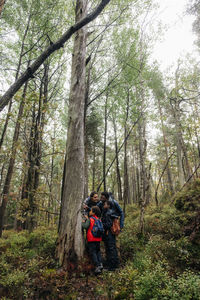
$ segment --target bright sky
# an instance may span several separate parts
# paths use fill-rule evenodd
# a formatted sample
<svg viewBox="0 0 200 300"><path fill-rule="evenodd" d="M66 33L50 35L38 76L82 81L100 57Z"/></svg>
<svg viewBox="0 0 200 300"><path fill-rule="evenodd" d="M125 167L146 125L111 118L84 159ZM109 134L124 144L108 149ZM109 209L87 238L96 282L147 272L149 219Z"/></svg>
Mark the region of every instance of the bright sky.
<svg viewBox="0 0 200 300"><path fill-rule="evenodd" d="M190 3L190 0L156 0L160 6L160 12L159 17L163 24L167 25L167 30L164 34L163 40L160 42L158 41L153 52L153 57L159 61L163 70L170 66L176 64L178 58L187 53L196 54L194 42L196 38L195 34L192 31L192 24L195 18L194 16L189 15L185 13L187 4Z"/></svg>

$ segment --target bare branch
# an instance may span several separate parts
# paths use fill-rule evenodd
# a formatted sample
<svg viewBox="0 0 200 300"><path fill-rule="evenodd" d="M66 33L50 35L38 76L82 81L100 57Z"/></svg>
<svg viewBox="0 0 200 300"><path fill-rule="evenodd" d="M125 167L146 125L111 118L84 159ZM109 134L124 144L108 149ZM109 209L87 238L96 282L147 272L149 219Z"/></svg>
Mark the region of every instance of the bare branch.
<svg viewBox="0 0 200 300"><path fill-rule="evenodd" d="M4 107L8 104L10 100L28 79L32 78L34 73L35 73L46 59L53 53L57 50L64 46L65 43L70 39L72 35L84 26L86 25L95 19L101 12L110 1L111 0L101 0L101 3L89 14L84 18L76 23L67 30L56 42L51 45L48 46L42 53L19 78L15 82L0 99L0 111L2 111Z"/></svg>

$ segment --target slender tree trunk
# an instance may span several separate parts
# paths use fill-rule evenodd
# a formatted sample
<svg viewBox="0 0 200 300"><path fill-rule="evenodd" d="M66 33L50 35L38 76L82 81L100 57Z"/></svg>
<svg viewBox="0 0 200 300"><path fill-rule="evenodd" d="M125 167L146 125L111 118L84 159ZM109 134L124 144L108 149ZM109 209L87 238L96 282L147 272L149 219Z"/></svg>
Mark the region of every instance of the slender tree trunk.
<svg viewBox="0 0 200 300"><path fill-rule="evenodd" d="M66 172L64 180L62 198L61 200L62 206L60 221L59 235L57 249L57 255L59 259L59 263L64 266L69 268L77 265L79 260L83 257L84 244L81 227L81 207L84 196L84 126L85 85L86 51L86 26L78 31L75 37L72 62L71 83L69 106L69 117L67 143L66 156ZM87 0L77 0L76 5L76 21L80 20L86 16L87 6Z"/></svg>
<svg viewBox="0 0 200 300"><path fill-rule="evenodd" d="M36 216L38 209L35 198L36 198L36 193L39 185L40 175L41 155L42 151L42 147L43 133L45 121L45 108L47 104L48 100L48 78L49 64L45 62L44 67L44 74L41 80L40 91L39 96L38 109L36 109L36 104L33 105L32 124L30 136L30 145L28 157L29 165L27 181L26 186L27 193L26 197L29 201L29 212L27 216L26 225L30 233L37 225Z"/></svg>
<svg viewBox="0 0 200 300"><path fill-rule="evenodd" d="M147 186L148 184L147 179L146 160L146 151L147 147L146 132L146 121L145 116L143 112L145 103L144 92L143 84L141 82L140 84L140 88L138 91L138 98L140 99L141 103L139 108L142 115L142 117L138 124L138 128L139 148L139 164L140 184L140 195L139 199L140 209L140 221L139 225L141 234L144 234L144 220L145 208L147 201L146 196Z"/></svg>
<svg viewBox="0 0 200 300"><path fill-rule="evenodd" d="M104 111L104 141L103 158L103 170L104 186L104 191L108 190L106 188L106 156L107 152L106 154L107 144L107 122L108 114L107 109L108 97L108 93L107 91L106 95Z"/></svg>
<svg viewBox="0 0 200 300"><path fill-rule="evenodd" d="M160 100L161 99L157 98L158 102L159 113L160 115L161 125L163 137L165 152L165 158L167 162L169 156L168 151L167 141L164 125L163 119L163 115L161 105ZM174 193L174 190L172 180L171 171L169 166L167 163L166 172L167 170L167 175L169 187L172 194Z"/></svg>
<svg viewBox="0 0 200 300"><path fill-rule="evenodd" d="M95 144L94 142L93 149L93 157L92 172L92 188L93 192L95 190L96 174L96 169L94 168L98 167L96 165L96 149Z"/></svg>
<svg viewBox="0 0 200 300"><path fill-rule="evenodd" d="M52 152L53 154L51 158L51 170L50 175L49 190L48 207L47 222L49 227L51 216L49 212L50 212L51 206L53 209L53 193L52 195L53 190L54 168L54 160L55 144L54 145L55 137L55 125L54 128L54 135L52 139Z"/></svg>
<svg viewBox="0 0 200 300"><path fill-rule="evenodd" d="M1 15L3 10L6 0L0 0L0 17Z"/></svg>
<svg viewBox="0 0 200 300"><path fill-rule="evenodd" d="M125 214L126 207L126 204L130 202L129 184L128 166L127 149L127 142L128 140L126 138L127 134L127 125L129 114L129 90L128 88L127 95L126 112L125 124L124 129L124 138L126 139L124 144L124 191L123 196L124 207L123 209Z"/></svg>
<svg viewBox="0 0 200 300"><path fill-rule="evenodd" d="M84 193L84 197L85 199L88 195L88 141L87 128L86 124L87 114L87 108L89 95L90 87L90 78L91 66L89 66L87 74L86 88L85 91L85 99L84 116L84 138L85 158L85 162L84 167L85 167L84 171L85 175L85 182Z"/></svg>
<svg viewBox="0 0 200 300"><path fill-rule="evenodd" d="M3 180L3 176L5 167L5 163L4 162L1 169L0 178L0 191L1 189L1 188ZM1 201L0 204L1 206Z"/></svg>
<svg viewBox="0 0 200 300"><path fill-rule="evenodd" d="M121 177L119 165L118 152L118 148L117 135L117 131L115 117L113 117L114 134L115 142L115 146L116 162L116 172L117 176L118 190L118 197L119 201L122 201L122 190Z"/></svg>
<svg viewBox="0 0 200 300"><path fill-rule="evenodd" d="M15 130L13 138L11 154L9 162L8 169L4 185L2 195L2 203L0 207L0 237L2 236L3 224L3 220L7 203L8 199L8 195L10 190L10 186L13 174L14 167L17 149L17 143L19 135L20 130L21 120L23 113L25 102L26 93L28 84L28 82L27 82L24 87L24 89L21 102L20 105L17 120Z"/></svg>
<svg viewBox="0 0 200 300"><path fill-rule="evenodd" d="M22 40L21 47L17 69L15 77L15 82L18 79L22 63L23 54L24 52L25 42L29 29L31 18L31 14L29 14L29 16L26 28L25 29L24 34ZM10 117L12 105L12 98L9 103L8 110L4 126L1 137L0 142L0 152L4 141L4 139L7 129ZM0 1L4 2L5 4L5 1L0 0ZM1 6L1 2L0 3L0 8ZM29 67L29 62L28 65Z"/></svg>
<svg viewBox="0 0 200 300"><path fill-rule="evenodd" d="M177 159L178 171L179 183L181 187L190 175L190 169L189 162L185 145L182 134L181 117L180 102L178 98L178 80L179 64L178 66L175 73L175 96L174 98L170 98L170 102L172 109L173 114L175 123L176 145L177 149ZM185 160L185 167L184 164L184 158ZM185 169L185 174L184 172Z"/></svg>

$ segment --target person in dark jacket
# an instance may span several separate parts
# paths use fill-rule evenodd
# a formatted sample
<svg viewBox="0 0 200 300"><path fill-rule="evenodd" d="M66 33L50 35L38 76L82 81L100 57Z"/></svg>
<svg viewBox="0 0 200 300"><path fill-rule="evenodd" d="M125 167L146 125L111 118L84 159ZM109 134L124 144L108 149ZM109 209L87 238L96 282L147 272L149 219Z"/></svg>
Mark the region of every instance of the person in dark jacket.
<svg viewBox="0 0 200 300"><path fill-rule="evenodd" d="M119 217L120 217L120 228L122 229L124 226L124 215L123 211L120 206L119 204L114 198L112 194L113 193L103 192L101 194L100 202L97 203L97 205L100 209L102 213L103 209L103 208L105 201L109 200L112 206L112 208L113 214L114 214Z"/></svg>
<svg viewBox="0 0 200 300"><path fill-rule="evenodd" d="M113 222L113 220L116 216L113 211L112 208L112 202L108 200L107 199L104 203L102 211L102 218L101 218L103 225L104 229L103 240L105 245L106 257L105 268L106 268L110 271L114 271L115 269L119 267L119 261L117 249L116 244L116 236L112 234L111 229Z"/></svg>
<svg viewBox="0 0 200 300"><path fill-rule="evenodd" d="M100 247L100 242L102 239L102 237L94 237L93 233L92 235L92 230L95 222L94 218L96 219L100 218L101 214L100 210L97 206L93 206L90 211L89 213L89 217L87 216L86 215L86 220L82 222L82 228L87 230L87 240L88 250L93 263L95 266L96 267L94 272L96 275L101 273L103 268L102 260L101 256Z"/></svg>
<svg viewBox="0 0 200 300"><path fill-rule="evenodd" d="M96 191L93 191L88 198L86 198L83 204L83 207L86 213L88 214L92 207L97 205L99 203L99 199L98 194Z"/></svg>

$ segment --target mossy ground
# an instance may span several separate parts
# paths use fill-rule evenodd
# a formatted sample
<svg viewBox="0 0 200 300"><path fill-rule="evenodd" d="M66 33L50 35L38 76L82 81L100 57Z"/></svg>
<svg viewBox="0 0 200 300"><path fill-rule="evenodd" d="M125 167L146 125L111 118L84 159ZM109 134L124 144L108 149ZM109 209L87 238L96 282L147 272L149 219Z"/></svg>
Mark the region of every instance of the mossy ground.
<svg viewBox="0 0 200 300"><path fill-rule="evenodd" d="M200 181L190 185L183 191L175 197L173 204L163 204L159 208L151 205L146 208L145 217L145 235L140 235L139 230L139 210L137 206L133 205L127 207L127 214L125 222L125 228L118 238L118 245L122 267L117 272L105 272L96 278L89 268L85 271L77 272L70 275L59 267L54 257L56 237L56 229L39 228L30 234L25 231L17 233L13 231L5 231L0 242L0 299L97 299L101 300L108 299L123 299L146 300L150 299L195 300L200 299L200 251L198 229L199 198L200 192L199 187Z"/></svg>

